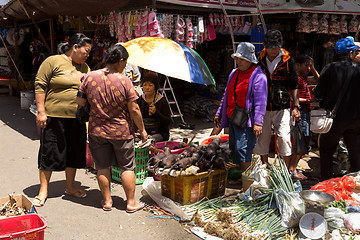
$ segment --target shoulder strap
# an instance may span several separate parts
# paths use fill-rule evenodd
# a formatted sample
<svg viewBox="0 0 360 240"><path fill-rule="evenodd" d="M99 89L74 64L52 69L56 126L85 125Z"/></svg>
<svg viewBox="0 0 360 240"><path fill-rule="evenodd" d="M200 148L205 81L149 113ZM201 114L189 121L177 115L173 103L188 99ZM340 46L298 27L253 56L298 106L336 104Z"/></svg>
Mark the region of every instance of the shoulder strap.
<svg viewBox="0 0 360 240"><path fill-rule="evenodd" d="M234 91L235 105L237 105L236 90L238 79L240 70L238 68L237 73L237 74L234 86Z"/></svg>
<svg viewBox="0 0 360 240"><path fill-rule="evenodd" d="M354 71L354 65L355 64L351 63L351 67L350 70L346 76L344 84L339 95L337 100L331 113L330 113L332 118L334 118L336 115L336 113L344 95L348 87L353 75ZM338 73L337 76L339 79L339 74L341 73Z"/></svg>

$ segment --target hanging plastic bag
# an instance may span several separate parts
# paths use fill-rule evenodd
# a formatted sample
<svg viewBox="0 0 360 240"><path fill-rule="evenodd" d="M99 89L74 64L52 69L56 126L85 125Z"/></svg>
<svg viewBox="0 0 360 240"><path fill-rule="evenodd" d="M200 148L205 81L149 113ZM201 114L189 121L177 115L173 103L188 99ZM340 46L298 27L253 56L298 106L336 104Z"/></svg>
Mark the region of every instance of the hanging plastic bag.
<svg viewBox="0 0 360 240"><path fill-rule="evenodd" d="M301 217L305 214L305 205L303 201L298 192L287 192L282 189L278 189L275 191L275 195L276 203L279 209L281 216L281 220L282 226L289 228L297 226Z"/></svg>
<svg viewBox="0 0 360 240"><path fill-rule="evenodd" d="M293 146L293 153L297 155L303 155L308 153L308 148L304 133L303 132L298 122L296 122L292 132L293 136L294 143Z"/></svg>

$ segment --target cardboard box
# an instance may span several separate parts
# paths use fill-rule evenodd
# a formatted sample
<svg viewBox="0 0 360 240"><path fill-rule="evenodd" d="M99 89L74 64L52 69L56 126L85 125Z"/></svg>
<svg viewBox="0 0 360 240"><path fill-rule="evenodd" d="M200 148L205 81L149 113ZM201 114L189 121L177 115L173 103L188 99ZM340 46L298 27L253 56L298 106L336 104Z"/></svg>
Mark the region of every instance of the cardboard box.
<svg viewBox="0 0 360 240"><path fill-rule="evenodd" d="M33 205L31 200L25 195L21 194L17 195L12 195L12 196L15 200L17 205L20 206L21 206L26 209L29 213L37 213L37 212L34 205ZM6 197L0 198L0 207L1 207L5 204L10 200L10 196L8 196ZM0 218L2 217L1 215Z"/></svg>

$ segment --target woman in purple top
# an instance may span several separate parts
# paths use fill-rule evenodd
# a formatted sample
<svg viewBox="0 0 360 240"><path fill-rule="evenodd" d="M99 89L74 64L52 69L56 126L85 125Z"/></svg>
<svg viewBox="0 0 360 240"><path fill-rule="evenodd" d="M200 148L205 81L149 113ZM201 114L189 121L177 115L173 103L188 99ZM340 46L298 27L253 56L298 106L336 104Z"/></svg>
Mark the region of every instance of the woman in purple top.
<svg viewBox="0 0 360 240"><path fill-rule="evenodd" d="M235 69L230 73L229 78L223 99L214 119L215 126L223 128L229 127L229 141L230 147L235 157L236 161L240 163L243 170L250 166L252 158L252 151L255 146L257 139L262 133L263 118L266 110L267 100L267 79L261 68L257 66L258 62L255 55L255 47L251 43L243 42L238 45L236 53L232 54L232 56L236 61L238 68ZM242 129L228 122L234 111L235 105L237 105L247 110L251 111L247 126ZM234 96L236 93L236 104Z"/></svg>

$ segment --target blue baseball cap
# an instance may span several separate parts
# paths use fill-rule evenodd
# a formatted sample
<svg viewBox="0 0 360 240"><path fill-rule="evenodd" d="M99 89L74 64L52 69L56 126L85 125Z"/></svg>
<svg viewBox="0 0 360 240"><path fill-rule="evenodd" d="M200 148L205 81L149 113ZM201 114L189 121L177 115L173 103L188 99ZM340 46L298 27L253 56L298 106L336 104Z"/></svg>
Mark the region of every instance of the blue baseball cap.
<svg viewBox="0 0 360 240"><path fill-rule="evenodd" d="M359 49L359 45L358 47L354 42L354 38L352 36L348 36L348 37L338 40L335 46L335 52L338 54L342 55L350 52L354 50Z"/></svg>

